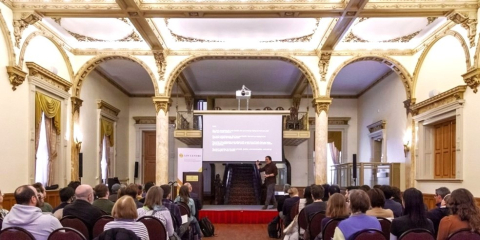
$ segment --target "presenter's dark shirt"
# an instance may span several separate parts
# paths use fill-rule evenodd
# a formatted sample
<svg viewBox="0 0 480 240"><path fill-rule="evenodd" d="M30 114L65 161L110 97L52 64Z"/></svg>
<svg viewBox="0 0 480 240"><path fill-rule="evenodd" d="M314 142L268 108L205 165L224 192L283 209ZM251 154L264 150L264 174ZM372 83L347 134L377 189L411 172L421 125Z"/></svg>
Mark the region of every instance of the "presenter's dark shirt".
<svg viewBox="0 0 480 240"><path fill-rule="evenodd" d="M263 167L258 170L261 172L263 172L264 171L266 175L271 174L272 174L273 172L274 176L268 177L265 178L265 183L267 186L271 184L276 184L276 176L278 175L278 171L276 166L275 163L271 162L272 163L267 164Z"/></svg>

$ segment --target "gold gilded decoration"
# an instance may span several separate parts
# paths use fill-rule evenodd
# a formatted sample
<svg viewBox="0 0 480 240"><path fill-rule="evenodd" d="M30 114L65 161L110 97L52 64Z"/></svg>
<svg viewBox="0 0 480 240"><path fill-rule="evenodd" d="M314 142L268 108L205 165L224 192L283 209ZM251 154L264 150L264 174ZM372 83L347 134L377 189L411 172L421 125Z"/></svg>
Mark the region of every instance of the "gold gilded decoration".
<svg viewBox="0 0 480 240"><path fill-rule="evenodd" d="M327 97L318 97L320 98L316 98L313 100L313 104L315 109L316 114L320 114L323 110L324 111L327 113L328 113L329 107L332 101L332 99Z"/></svg>
<svg viewBox="0 0 480 240"><path fill-rule="evenodd" d="M66 31L76 39L80 42L143 42L143 39L134 31L129 35L124 38L112 41L108 40L97 39L83 35L72 32L68 30L64 29Z"/></svg>
<svg viewBox="0 0 480 240"><path fill-rule="evenodd" d="M72 83L71 83L64 79L60 77L56 74L52 72L33 62L26 62L26 65L29 71L29 75L32 76L36 77L42 80L59 89L61 89L65 91L67 93L72 86Z"/></svg>
<svg viewBox="0 0 480 240"><path fill-rule="evenodd" d="M349 117L329 117L328 120L328 125L348 125L348 123L351 118Z"/></svg>
<svg viewBox="0 0 480 240"><path fill-rule="evenodd" d="M33 13L24 18L22 18L18 20L14 20L13 22L14 32L15 41L15 45L17 48L21 48L20 47L21 36L23 32L28 26L33 24L41 19L40 16L34 13Z"/></svg>
<svg viewBox="0 0 480 240"><path fill-rule="evenodd" d="M382 42L388 42L392 43L393 42L406 43L408 42L420 33L420 31L416 31L418 32L415 32L411 34L405 36L399 37L394 39L381 41Z"/></svg>
<svg viewBox="0 0 480 240"><path fill-rule="evenodd" d="M411 107L415 104L416 100L415 98L410 98L412 99L408 99L403 102L404 104L405 109L406 107L406 114L409 115L407 114L412 113L412 111Z"/></svg>
<svg viewBox="0 0 480 240"><path fill-rule="evenodd" d="M156 64L158 69L159 79L163 81L165 76L166 64L167 64L166 61L165 53L161 51L157 52L154 52L154 56Z"/></svg>
<svg viewBox="0 0 480 240"><path fill-rule="evenodd" d="M474 93L477 93L478 89L477 89L480 83L480 68L472 68L466 73L462 75L463 78L465 83L472 89Z"/></svg>
<svg viewBox="0 0 480 240"><path fill-rule="evenodd" d="M9 78L9 80L12 85L12 90L15 91L17 87L23 83L26 77L27 73L22 71L22 69L18 66L7 66L7 71Z"/></svg>
<svg viewBox="0 0 480 240"><path fill-rule="evenodd" d="M169 27L169 18L165 18L164 20L166 26L174 40L177 42L199 43L204 43L221 42L225 42L223 41L214 40L210 40L195 38L187 37L174 33Z"/></svg>
<svg viewBox="0 0 480 240"><path fill-rule="evenodd" d="M309 42L312 38L314 34L315 34L319 24L321 18L316 18L316 22L311 34L306 35L298 37L282 39L272 40L265 41L261 41L259 42L266 43L279 42L288 43L305 42Z"/></svg>
<svg viewBox="0 0 480 240"><path fill-rule="evenodd" d="M326 76L328 69L329 64L331 56L331 53L322 53L320 57L320 62L319 60L318 66L320 70L321 79L322 81L326 81Z"/></svg>
<svg viewBox="0 0 480 240"><path fill-rule="evenodd" d="M456 12L454 12L448 16L448 19L452 21L457 24L461 24L462 27L467 30L470 44L470 47L474 47L475 45L476 27L477 23L477 19L463 15L463 14Z"/></svg>
<svg viewBox="0 0 480 240"><path fill-rule="evenodd" d="M466 91L467 87L466 85L461 85L441 93L426 100L413 105L411 108L413 115L417 115L425 112L456 101L465 99L464 98L464 92Z"/></svg>
<svg viewBox="0 0 480 240"><path fill-rule="evenodd" d="M386 121L385 120L382 120L378 121L374 123L367 126L367 128L371 134L372 133L383 129L385 129L386 125Z"/></svg>
<svg viewBox="0 0 480 240"><path fill-rule="evenodd" d="M171 104L170 99L167 97L153 97L153 102L155 106L157 114L161 111L159 110L163 110L165 114L167 113Z"/></svg>
<svg viewBox="0 0 480 240"><path fill-rule="evenodd" d="M82 107L83 100L77 97L71 97L72 109L72 111L73 115L75 112L79 112L80 110L81 105Z"/></svg>
<svg viewBox="0 0 480 240"><path fill-rule="evenodd" d="M346 42L369 42L365 40L358 37L354 34L353 33L351 30L344 39L343 41Z"/></svg>
<svg viewBox="0 0 480 240"><path fill-rule="evenodd" d="M156 117L154 116L134 116L133 118L135 122L135 124L156 124Z"/></svg>
<svg viewBox="0 0 480 240"><path fill-rule="evenodd" d="M61 19L63 18L52 18L52 20L56 23L61 26Z"/></svg>
<svg viewBox="0 0 480 240"><path fill-rule="evenodd" d="M115 116L119 116L118 115L120 111L119 109L108 103L103 100L97 100L97 108L101 110L111 114Z"/></svg>

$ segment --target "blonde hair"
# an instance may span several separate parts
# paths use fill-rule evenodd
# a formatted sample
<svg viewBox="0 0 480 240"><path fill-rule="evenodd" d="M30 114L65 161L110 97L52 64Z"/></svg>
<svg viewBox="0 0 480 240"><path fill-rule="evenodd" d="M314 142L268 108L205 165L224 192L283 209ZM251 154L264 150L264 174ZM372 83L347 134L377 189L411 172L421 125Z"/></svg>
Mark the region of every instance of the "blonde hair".
<svg viewBox="0 0 480 240"><path fill-rule="evenodd" d="M113 218L118 219L137 219L138 217L136 205L132 197L125 195L127 196L123 196L116 201L114 205L111 213Z"/></svg>
<svg viewBox="0 0 480 240"><path fill-rule="evenodd" d="M348 210L346 201L345 197L342 194L338 193L334 193L336 194L331 195L327 203L326 214L327 217L334 218L338 218L347 217L348 215Z"/></svg>
<svg viewBox="0 0 480 240"><path fill-rule="evenodd" d="M298 189L296 188L290 188L288 191L290 197L298 195Z"/></svg>

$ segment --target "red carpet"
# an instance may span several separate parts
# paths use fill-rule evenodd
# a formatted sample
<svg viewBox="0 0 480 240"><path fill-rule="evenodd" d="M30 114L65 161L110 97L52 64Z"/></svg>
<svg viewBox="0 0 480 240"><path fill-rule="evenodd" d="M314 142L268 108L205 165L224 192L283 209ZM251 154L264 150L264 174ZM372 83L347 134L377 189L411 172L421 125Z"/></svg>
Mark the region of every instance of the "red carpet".
<svg viewBox="0 0 480 240"><path fill-rule="evenodd" d="M208 217L211 222L215 224L217 223L222 224L268 224L276 216L278 216L278 212L275 210L261 210L261 206L246 206L242 207L236 206L207 206L199 212L199 218Z"/></svg>

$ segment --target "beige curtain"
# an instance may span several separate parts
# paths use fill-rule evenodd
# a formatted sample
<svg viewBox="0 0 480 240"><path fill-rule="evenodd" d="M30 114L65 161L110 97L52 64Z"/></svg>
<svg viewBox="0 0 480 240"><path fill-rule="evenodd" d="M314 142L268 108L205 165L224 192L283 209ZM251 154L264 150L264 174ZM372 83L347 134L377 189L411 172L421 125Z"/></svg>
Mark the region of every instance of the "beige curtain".
<svg viewBox="0 0 480 240"><path fill-rule="evenodd" d="M57 135L61 135L61 102L36 91L35 104L35 128L38 130L42 119L42 111L46 118L53 119L53 123L55 127Z"/></svg>
<svg viewBox="0 0 480 240"><path fill-rule="evenodd" d="M105 150L106 148L105 156L107 165L106 166L107 172L107 176L104 177L107 179L111 176L111 166L110 162L111 156L110 152L111 147L109 138L107 137L105 137Z"/></svg>
<svg viewBox="0 0 480 240"><path fill-rule="evenodd" d="M54 162L57 158L57 131L54 122L55 121L51 118L45 118L45 126L47 143L48 153L49 158L48 159L48 178L47 185L50 186L53 184L54 178L54 173L53 168Z"/></svg>

